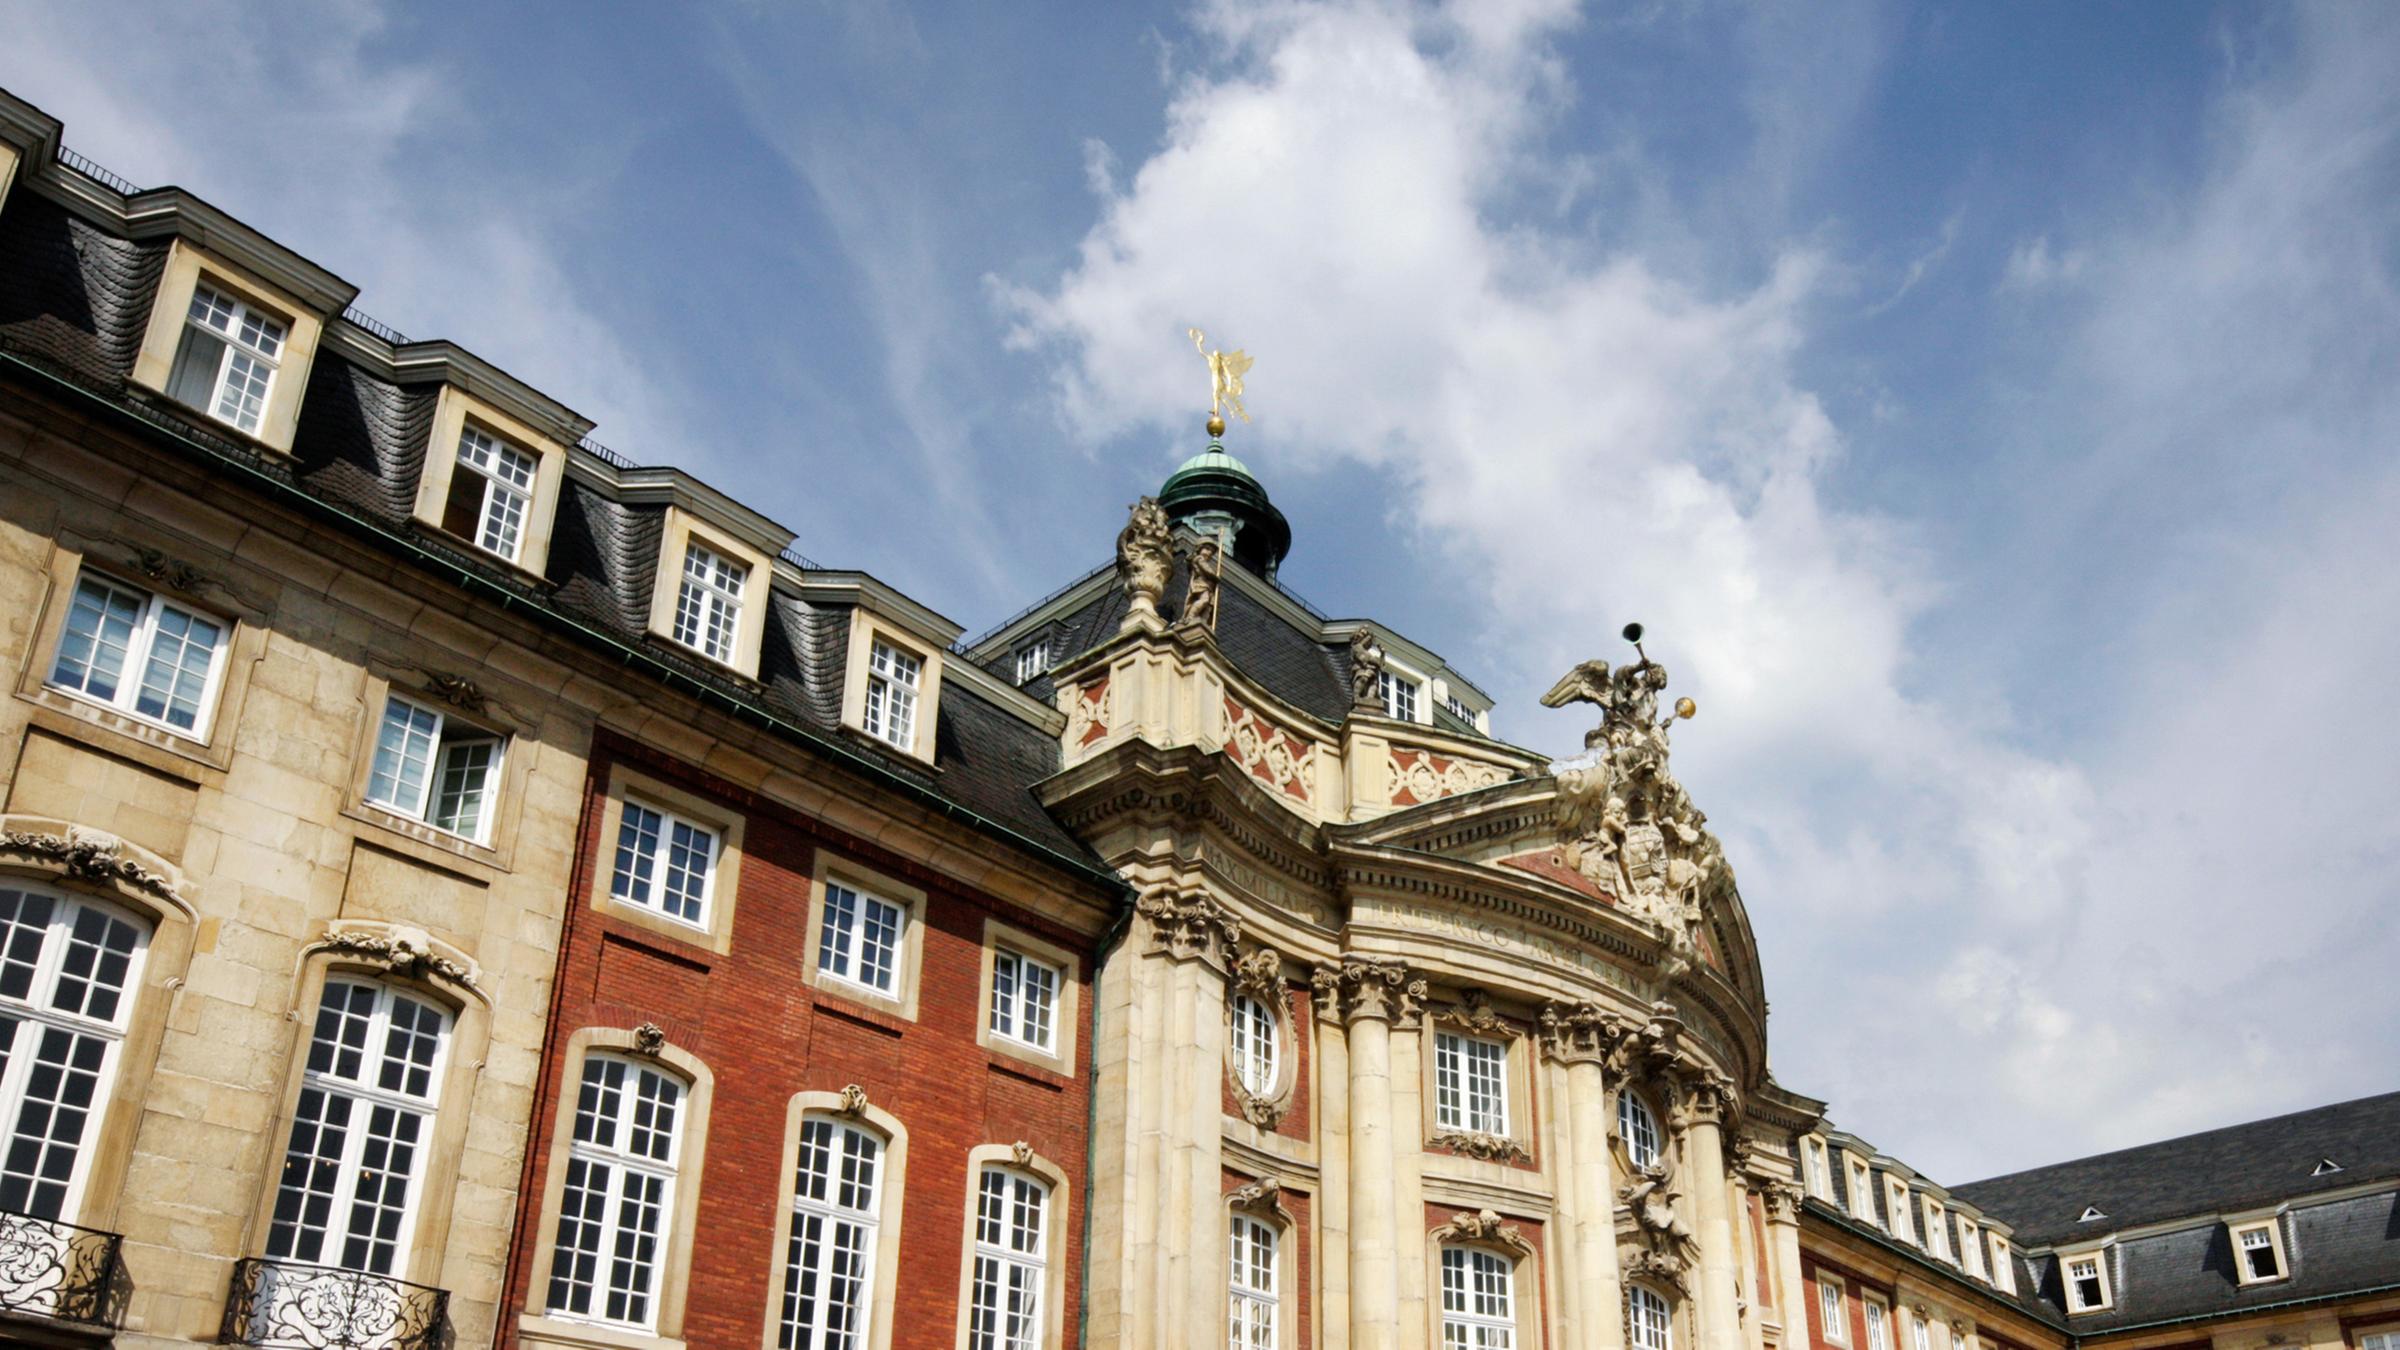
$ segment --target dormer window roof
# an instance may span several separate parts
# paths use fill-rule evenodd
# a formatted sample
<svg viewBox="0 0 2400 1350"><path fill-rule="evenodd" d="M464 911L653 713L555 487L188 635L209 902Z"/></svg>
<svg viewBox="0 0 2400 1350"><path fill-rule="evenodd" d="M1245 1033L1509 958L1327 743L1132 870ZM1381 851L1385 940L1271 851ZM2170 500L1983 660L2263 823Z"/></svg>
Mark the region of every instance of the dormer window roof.
<svg viewBox="0 0 2400 1350"><path fill-rule="evenodd" d="M2078 1222L2090 1222L2107 1219L2107 1214L2095 1205L2088 1205L2078 1217Z"/></svg>
<svg viewBox="0 0 2400 1350"><path fill-rule="evenodd" d="M2344 1170L2342 1166L2330 1158L2325 1158L2320 1160L2310 1174L2313 1177L2320 1177L2340 1172Z"/></svg>

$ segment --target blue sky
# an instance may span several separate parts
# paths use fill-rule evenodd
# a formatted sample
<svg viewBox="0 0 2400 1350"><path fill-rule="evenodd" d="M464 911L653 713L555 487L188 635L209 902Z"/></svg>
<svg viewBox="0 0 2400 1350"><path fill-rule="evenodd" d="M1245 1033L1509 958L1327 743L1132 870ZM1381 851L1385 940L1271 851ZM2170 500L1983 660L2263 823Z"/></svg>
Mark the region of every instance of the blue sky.
<svg viewBox="0 0 2400 1350"><path fill-rule="evenodd" d="M1198 447L1202 374L1182 329L1253 352L1252 424L1229 436L1295 523L1289 582L1332 612L1374 614L1442 651L1501 699L1501 734L1565 753L1582 728L1533 696L1636 617L1703 714L1679 733L1679 770L1725 839L1767 961L1777 1075L1875 1143L1951 1181L2400 1085L2400 1001L2391 997L2400 868L2400 530L2400 12L2387 7L1735 5L1216 0L1181 6L389 6L358 1L307 7L5 4L0 82L66 119L69 144L139 182L188 186L361 285L361 307L412 334L452 337L601 421L597 437L642 460L682 463L788 524L812 558L874 570L976 630L1105 557L1126 503Z"/></svg>

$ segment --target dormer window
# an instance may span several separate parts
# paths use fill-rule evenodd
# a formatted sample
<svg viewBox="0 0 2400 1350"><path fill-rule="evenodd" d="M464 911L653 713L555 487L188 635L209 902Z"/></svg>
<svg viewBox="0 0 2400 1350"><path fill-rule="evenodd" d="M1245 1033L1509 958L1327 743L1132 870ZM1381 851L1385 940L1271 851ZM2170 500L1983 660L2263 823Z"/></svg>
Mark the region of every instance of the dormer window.
<svg viewBox="0 0 2400 1350"><path fill-rule="evenodd" d="M867 733L904 750L914 750L918 698L923 660L880 639L873 643L868 667L863 726Z"/></svg>
<svg viewBox="0 0 2400 1350"><path fill-rule="evenodd" d="M287 324L204 282L194 289L166 389L168 395L248 434L259 432L287 337Z"/></svg>
<svg viewBox="0 0 2400 1350"><path fill-rule="evenodd" d="M1050 638L1045 636L1034 639L1018 649L1015 655L1016 682L1021 684L1046 672L1050 667L1052 659Z"/></svg>
<svg viewBox="0 0 2400 1350"><path fill-rule="evenodd" d="M1910 1191L1905 1183L1895 1178L1887 1178L1887 1207L1889 1214L1889 1229L1894 1236L1911 1241L1916 1240L1912 1220Z"/></svg>
<svg viewBox="0 0 2400 1350"><path fill-rule="evenodd" d="M2315 1166L2310 1175L2314 1177L2320 1177L2340 1172L2344 1170L2342 1166L2330 1158L2324 1158Z"/></svg>
<svg viewBox="0 0 2400 1350"><path fill-rule="evenodd" d="M2016 1285L2014 1265L2008 1242L1996 1234L1990 1236L1993 1283L2002 1291L2013 1295L2016 1291Z"/></svg>
<svg viewBox="0 0 2400 1350"><path fill-rule="evenodd" d="M533 456L470 425L462 430L442 521L443 529L510 563L519 561L536 477L537 461Z"/></svg>
<svg viewBox="0 0 2400 1350"><path fill-rule="evenodd" d="M1872 1173L1869 1164L1861 1159L1851 1158L1848 1165L1848 1201L1853 1216L1872 1223L1875 1215Z"/></svg>
<svg viewBox="0 0 2400 1350"><path fill-rule="evenodd" d="M1803 1176L1808 1192L1824 1199L1831 1199L1831 1188L1825 1144L1819 1139L1812 1137L1803 1140Z"/></svg>
<svg viewBox="0 0 2400 1350"><path fill-rule="evenodd" d="M721 555L694 539L687 544L673 628L673 640L716 662L731 663L748 568Z"/></svg>
<svg viewBox="0 0 2400 1350"><path fill-rule="evenodd" d="M2278 1281L2289 1275L2282 1248L2279 1224L2272 1218L2255 1222L2233 1225L2231 1231L2236 1257L2238 1282L2243 1286Z"/></svg>
<svg viewBox="0 0 2400 1350"><path fill-rule="evenodd" d="M2068 1308L2072 1314L2104 1310L2110 1306L2110 1301L2105 1264L2101 1253L2093 1252L2085 1255L2061 1257L2061 1261Z"/></svg>
<svg viewBox="0 0 2400 1350"><path fill-rule="evenodd" d="M1378 674L1378 688L1386 715L1394 720L1411 722L1416 721L1419 689L1417 682L1387 670Z"/></svg>
<svg viewBox="0 0 2400 1350"><path fill-rule="evenodd" d="M2103 1220L2108 1216L2098 1206L2087 1206L2079 1216L2078 1222L2091 1222Z"/></svg>
<svg viewBox="0 0 2400 1350"><path fill-rule="evenodd" d="M1958 1248L1966 1270L1969 1274L1978 1278L1988 1279L1986 1271L1980 1232L1976 1224L1961 1214L1956 1219L1959 1232Z"/></svg>
<svg viewBox="0 0 2400 1350"><path fill-rule="evenodd" d="M1475 723L1475 714L1461 699L1454 695L1445 695L1443 702L1445 709L1455 718L1470 725Z"/></svg>
<svg viewBox="0 0 2400 1350"><path fill-rule="evenodd" d="M1948 1234L1944 1220L1945 1212L1943 1206L1929 1196L1924 1201L1927 1246L1930 1252L1939 1259L1946 1261L1954 1260L1949 1245Z"/></svg>

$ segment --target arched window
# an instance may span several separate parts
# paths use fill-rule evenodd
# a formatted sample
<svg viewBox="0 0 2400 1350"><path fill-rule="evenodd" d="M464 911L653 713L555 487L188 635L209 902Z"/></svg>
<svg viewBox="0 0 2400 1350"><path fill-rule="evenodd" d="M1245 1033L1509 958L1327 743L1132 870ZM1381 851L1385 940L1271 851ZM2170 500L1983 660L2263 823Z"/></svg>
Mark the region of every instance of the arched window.
<svg viewBox="0 0 2400 1350"><path fill-rule="evenodd" d="M1246 994L1234 997L1231 1007L1231 1043L1236 1079L1254 1098L1272 1097L1277 1084L1280 1066L1279 1059L1278 1023L1275 1013L1266 1002Z"/></svg>
<svg viewBox="0 0 2400 1350"><path fill-rule="evenodd" d="M1036 1177L995 1165L985 1165L979 1177L968 1323L968 1350L1034 1350L1045 1343L1049 1185Z"/></svg>
<svg viewBox="0 0 2400 1350"><path fill-rule="evenodd" d="M400 1274L419 1200L419 1181L432 1137L451 1024L447 1011L376 980L328 978L319 1001L268 1238L267 1257L389 1276Z"/></svg>
<svg viewBox="0 0 2400 1350"><path fill-rule="evenodd" d="M1628 1326L1631 1350L1673 1350L1671 1317L1668 1304L1661 1295L1642 1285L1631 1285L1628 1289Z"/></svg>
<svg viewBox="0 0 2400 1350"><path fill-rule="evenodd" d="M678 1165L684 1083L662 1070L621 1057L594 1053L584 1059L546 1302L550 1312L647 1331L654 1326Z"/></svg>
<svg viewBox="0 0 2400 1350"><path fill-rule="evenodd" d="M1499 1253L1475 1247L1443 1246L1440 1255L1441 1329L1443 1350L1513 1350L1516 1327L1512 1263Z"/></svg>
<svg viewBox="0 0 2400 1350"><path fill-rule="evenodd" d="M0 1209L50 1219L66 1219L85 1177L88 1142L108 1102L149 932L110 906L30 888L0 885L0 1126L7 1130L5 1155L0 1155Z"/></svg>
<svg viewBox="0 0 2400 1350"><path fill-rule="evenodd" d="M853 1350L867 1343L883 1185L884 1142L881 1137L860 1126L826 1116L810 1115L801 1124L792 1203L793 1217L788 1246L779 1340L782 1350Z"/></svg>
<svg viewBox="0 0 2400 1350"><path fill-rule="evenodd" d="M1658 1159L1661 1139L1656 1119L1646 1104L1630 1088L1619 1093L1619 1131L1631 1162L1635 1168L1646 1168Z"/></svg>
<svg viewBox="0 0 2400 1350"><path fill-rule="evenodd" d="M1237 1214L1231 1217L1229 1267L1231 1274L1228 1322L1229 1350L1274 1350L1279 1344L1278 1233L1270 1224L1246 1215Z"/></svg>

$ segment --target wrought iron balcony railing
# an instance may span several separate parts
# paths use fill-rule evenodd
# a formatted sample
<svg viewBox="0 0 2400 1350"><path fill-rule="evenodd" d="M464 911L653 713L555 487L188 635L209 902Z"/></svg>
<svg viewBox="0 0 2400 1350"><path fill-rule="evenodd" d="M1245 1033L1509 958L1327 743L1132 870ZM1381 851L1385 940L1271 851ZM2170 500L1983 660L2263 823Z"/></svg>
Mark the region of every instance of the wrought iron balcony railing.
<svg viewBox="0 0 2400 1350"><path fill-rule="evenodd" d="M371 1274L328 1267L251 1258L236 1262L221 1330L222 1342L270 1350L446 1350L450 1342L447 1291Z"/></svg>
<svg viewBox="0 0 2400 1350"><path fill-rule="evenodd" d="M122 1236L57 1221L0 1210L0 1310L62 1323L74 1323L112 1331L121 1327L130 1289L121 1260Z"/></svg>

